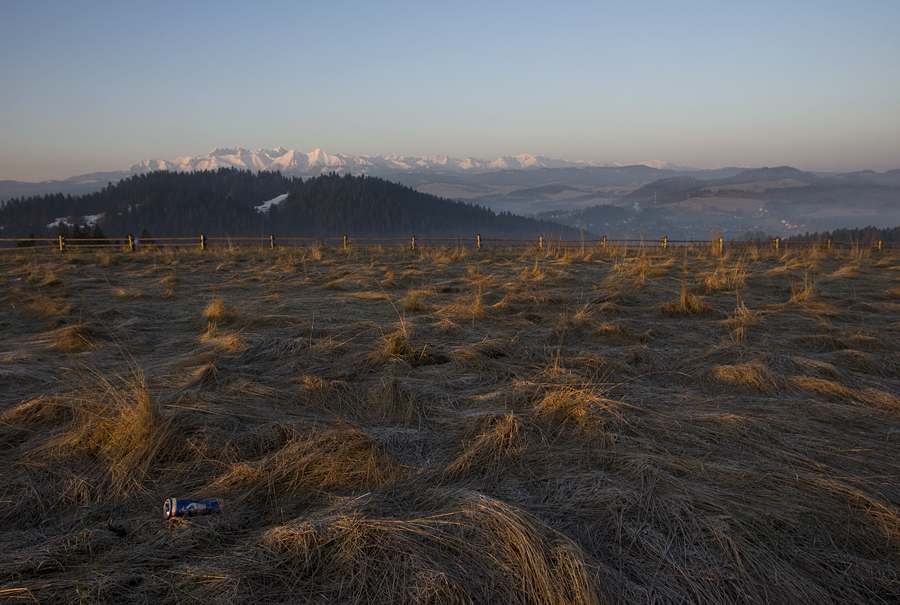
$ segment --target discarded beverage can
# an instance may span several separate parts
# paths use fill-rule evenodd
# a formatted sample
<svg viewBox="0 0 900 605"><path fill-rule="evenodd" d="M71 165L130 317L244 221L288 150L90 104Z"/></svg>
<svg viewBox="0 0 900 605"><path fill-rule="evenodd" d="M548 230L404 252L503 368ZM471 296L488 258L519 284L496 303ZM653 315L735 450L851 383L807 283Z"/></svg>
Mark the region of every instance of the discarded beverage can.
<svg viewBox="0 0 900 605"><path fill-rule="evenodd" d="M163 509L164 519L172 519L176 517L189 517L201 515L206 515L220 512L224 510L226 506L225 501L220 499L200 499L196 500L169 498L164 503Z"/></svg>

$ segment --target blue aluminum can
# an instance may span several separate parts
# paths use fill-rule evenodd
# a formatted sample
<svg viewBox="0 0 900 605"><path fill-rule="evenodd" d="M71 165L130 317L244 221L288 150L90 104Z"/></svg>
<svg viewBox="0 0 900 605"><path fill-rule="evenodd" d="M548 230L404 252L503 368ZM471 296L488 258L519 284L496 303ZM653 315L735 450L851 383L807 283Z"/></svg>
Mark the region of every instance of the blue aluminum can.
<svg viewBox="0 0 900 605"><path fill-rule="evenodd" d="M176 517L189 517L201 515L206 515L220 512L224 510L226 506L225 501L220 499L200 499L196 500L169 498L164 503L163 509L164 515L164 519L172 519Z"/></svg>

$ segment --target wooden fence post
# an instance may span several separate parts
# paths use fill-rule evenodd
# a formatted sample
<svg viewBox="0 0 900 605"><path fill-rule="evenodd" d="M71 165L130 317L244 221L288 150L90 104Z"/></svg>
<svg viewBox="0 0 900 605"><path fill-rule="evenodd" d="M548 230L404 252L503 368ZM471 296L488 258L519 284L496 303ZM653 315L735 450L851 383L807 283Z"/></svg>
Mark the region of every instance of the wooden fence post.
<svg viewBox="0 0 900 605"><path fill-rule="evenodd" d="M65 247L65 237L61 235L58 236L59 246L59 251L64 251Z"/></svg>
<svg viewBox="0 0 900 605"><path fill-rule="evenodd" d="M664 236L661 241L661 246L663 250L666 250L667 248L667 238L668 237Z"/></svg>
<svg viewBox="0 0 900 605"><path fill-rule="evenodd" d="M723 237L720 236L718 239L718 249L719 253L722 253L724 248L724 241Z"/></svg>
<svg viewBox="0 0 900 605"><path fill-rule="evenodd" d="M270 249L274 250L276 246L275 242L275 238L274 235L270 235Z"/></svg>
<svg viewBox="0 0 900 605"><path fill-rule="evenodd" d="M348 246L348 241L347 236L345 233L343 236L343 249L346 250Z"/></svg>
<svg viewBox="0 0 900 605"><path fill-rule="evenodd" d="M828 238L825 242L825 248L826 250L830 250L831 248L831 240L829 239Z"/></svg>
<svg viewBox="0 0 900 605"><path fill-rule="evenodd" d="M206 238L205 234L201 234L200 237L200 250L202 251L206 250Z"/></svg>
<svg viewBox="0 0 900 605"><path fill-rule="evenodd" d="M883 244L882 240L878 240L876 246L876 251L881 252L883 249Z"/></svg>
<svg viewBox="0 0 900 605"><path fill-rule="evenodd" d="M539 243L539 249L543 249L543 236L542 234L539 238L538 245Z"/></svg>
<svg viewBox="0 0 900 605"><path fill-rule="evenodd" d="M133 252L135 249L135 243L133 235L129 234L128 237L128 249Z"/></svg>
<svg viewBox="0 0 900 605"><path fill-rule="evenodd" d="M477 249L480 250L481 248L481 234L477 234L477 238L476 236L477 242Z"/></svg>
<svg viewBox="0 0 900 605"><path fill-rule="evenodd" d="M774 248L777 252L779 250L780 244L780 238L778 237L777 236L774 240Z"/></svg>
<svg viewBox="0 0 900 605"><path fill-rule="evenodd" d="M606 248L607 238L606 236L602 236L601 239L601 248Z"/></svg>
<svg viewBox="0 0 900 605"><path fill-rule="evenodd" d="M415 250L416 245L415 242L415 236L412 236L411 241L411 250Z"/></svg>

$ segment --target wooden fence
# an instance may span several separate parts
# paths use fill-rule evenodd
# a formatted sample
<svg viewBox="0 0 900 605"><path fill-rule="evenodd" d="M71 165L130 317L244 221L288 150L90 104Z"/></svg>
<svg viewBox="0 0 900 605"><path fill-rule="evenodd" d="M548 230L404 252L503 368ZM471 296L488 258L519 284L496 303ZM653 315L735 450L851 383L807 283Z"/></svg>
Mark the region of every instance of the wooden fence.
<svg viewBox="0 0 900 605"><path fill-rule="evenodd" d="M403 238L350 238L346 235L335 238L291 237L208 237L202 234L196 237L162 238L136 238L130 236L117 240L112 238L96 239L84 238L70 239L60 236L53 238L0 239L0 250L64 250L75 249L84 251L110 249L125 251L134 251L140 249L191 249L270 248L323 247L380 246L416 248L423 247L447 247L480 249L523 248L582 250L618 247L636 249L709 248L721 251L727 248L787 249L808 248L837 249L872 249L876 251L900 248L900 242L883 242L851 243L826 241L812 242L787 242L779 238L771 240L725 240L721 238L706 240L674 240L664 237L657 239L614 239L610 238L567 240L540 236L535 239L486 238L478 234L473 238L418 238L414 236Z"/></svg>

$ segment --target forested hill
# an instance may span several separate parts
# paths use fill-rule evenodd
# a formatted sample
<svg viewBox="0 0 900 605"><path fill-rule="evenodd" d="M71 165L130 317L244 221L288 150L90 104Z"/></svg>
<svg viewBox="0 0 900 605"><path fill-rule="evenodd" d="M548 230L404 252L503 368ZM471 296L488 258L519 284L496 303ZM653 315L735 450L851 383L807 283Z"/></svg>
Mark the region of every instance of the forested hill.
<svg viewBox="0 0 900 605"><path fill-rule="evenodd" d="M489 237L536 237L541 234L563 237L579 237L581 233L555 223L540 221L421 193L408 187L373 177L330 174L309 179L287 178L278 173L221 169L214 172L201 171L188 173L152 172L127 178L96 193L80 196L49 195L9 200L0 209L0 238L16 238L54 236L59 232L55 225L61 218L71 224L85 225L92 216L106 237L117 237L146 231L156 237L196 236L201 233L211 236L295 236L332 237L346 234L356 237L418 236L423 237L473 237L477 232ZM287 198L264 213L257 210L262 203L287 193Z"/></svg>
<svg viewBox="0 0 900 605"><path fill-rule="evenodd" d="M869 226L861 229L857 228L850 229L846 228L829 231L807 233L786 238L786 242L820 242L828 240L837 243L870 244L878 241L889 242L900 242L900 226L896 227L883 229Z"/></svg>
<svg viewBox="0 0 900 605"><path fill-rule="evenodd" d="M294 182L277 173L261 172L257 174L239 170L223 169L214 172L202 171L183 173L159 171L128 177L95 193L78 196L57 194L10 200L0 210L0 221L2 238L25 237L32 233L39 237L56 235L57 231L53 224L61 218L72 224L85 224L93 217L106 236L121 237L129 233L136 235L145 230L158 237L195 236L202 232L212 235L263 235L266 231L265 217L256 211L254 207L290 190Z"/></svg>
<svg viewBox="0 0 900 605"><path fill-rule="evenodd" d="M497 213L484 207L437 197L380 178L363 176L339 176L334 173L295 183L287 199L269 212L271 228L276 235L326 236L335 237L346 233L358 236L382 237L415 235L422 237L474 237L477 232L491 237L512 237L535 238L541 234L550 234L556 237L580 237L580 232L556 223L531 219L509 213Z"/></svg>

